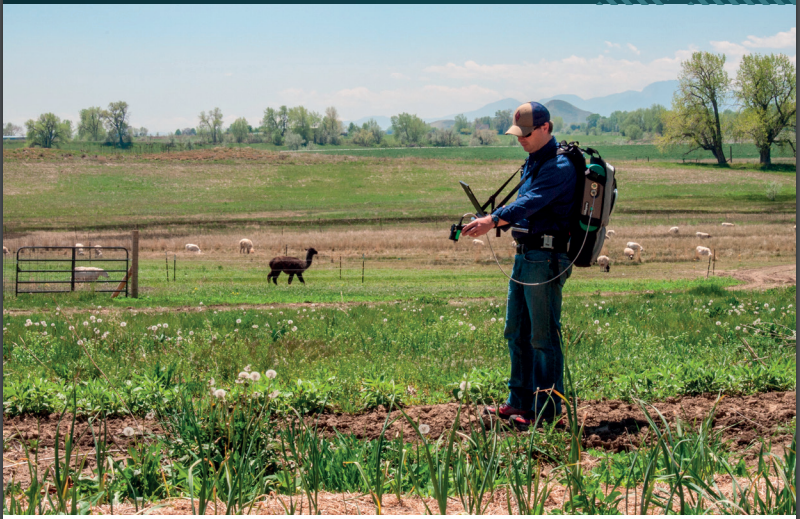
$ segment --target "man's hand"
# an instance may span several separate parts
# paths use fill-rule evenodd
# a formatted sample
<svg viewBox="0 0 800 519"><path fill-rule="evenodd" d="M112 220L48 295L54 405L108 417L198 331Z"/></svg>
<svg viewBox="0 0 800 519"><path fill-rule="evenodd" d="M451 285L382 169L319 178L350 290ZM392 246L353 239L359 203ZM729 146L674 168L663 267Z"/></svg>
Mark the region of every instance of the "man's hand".
<svg viewBox="0 0 800 519"><path fill-rule="evenodd" d="M495 227L490 215L488 215L472 221L463 227L462 235L473 237L477 237L486 234ZM508 223L501 219L500 218L498 226L502 226Z"/></svg>

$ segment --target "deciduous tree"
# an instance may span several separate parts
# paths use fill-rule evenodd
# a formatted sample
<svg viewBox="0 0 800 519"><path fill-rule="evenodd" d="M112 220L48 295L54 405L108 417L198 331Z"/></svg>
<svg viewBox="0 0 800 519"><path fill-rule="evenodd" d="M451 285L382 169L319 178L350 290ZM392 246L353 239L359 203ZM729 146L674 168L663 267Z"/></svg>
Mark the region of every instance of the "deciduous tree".
<svg viewBox="0 0 800 519"><path fill-rule="evenodd" d="M127 103L123 101L109 103L108 108L103 113L103 117L106 128L108 132L108 138L112 141L119 144L120 147L124 147L126 142L129 143L131 139L129 124L129 108Z"/></svg>
<svg viewBox="0 0 800 519"><path fill-rule="evenodd" d="M342 126L339 120L336 108L331 106L331 107L326 108L325 115L321 120L318 143L323 144L339 144L341 141Z"/></svg>
<svg viewBox="0 0 800 519"><path fill-rule="evenodd" d="M68 141L71 135L71 128L63 122L54 113L46 113L39 116L37 120L29 120L25 123L26 127L26 137L28 146L39 146L43 148L48 148L57 147L62 143Z"/></svg>
<svg viewBox="0 0 800 519"><path fill-rule="evenodd" d="M394 134L401 144L410 145L418 145L422 143L429 128L427 124L420 118L415 115L406 113L402 113L391 117L391 121Z"/></svg>
<svg viewBox="0 0 800 519"><path fill-rule="evenodd" d="M234 141L238 143L242 143L247 139L249 132L249 126L245 118L238 118L231 125L229 129Z"/></svg>
<svg viewBox="0 0 800 519"><path fill-rule="evenodd" d="M78 125L78 139L97 142L102 141L105 137L106 132L104 128L103 114L104 112L101 107L89 107L80 111L80 121Z"/></svg>
<svg viewBox="0 0 800 519"><path fill-rule="evenodd" d="M689 142L694 145L694 149L702 149L710 151L717 160L719 165L728 165L723 150L723 138L721 120L721 108L730 94L730 80L724 68L725 56L704 52L695 52L689 60L682 63L678 89L673 97L672 110L665 118L665 132L659 143L662 148L674 144Z"/></svg>
<svg viewBox="0 0 800 519"><path fill-rule="evenodd" d="M203 110L199 116L200 122L198 126L203 134L214 144L221 142L222 138L223 114L219 108L215 108L207 114Z"/></svg>
<svg viewBox="0 0 800 519"><path fill-rule="evenodd" d="M512 110L498 110L495 114L493 121L493 125L499 134L504 134L512 125Z"/></svg>
<svg viewBox="0 0 800 519"><path fill-rule="evenodd" d="M771 148L772 144L789 145L796 153L795 140L787 138L789 133L796 132L796 68L786 55L780 54L761 55L753 54L744 56L738 70L735 83L736 89L736 96L744 108L741 118L741 130L754 141L760 152L760 164L771 164Z"/></svg>

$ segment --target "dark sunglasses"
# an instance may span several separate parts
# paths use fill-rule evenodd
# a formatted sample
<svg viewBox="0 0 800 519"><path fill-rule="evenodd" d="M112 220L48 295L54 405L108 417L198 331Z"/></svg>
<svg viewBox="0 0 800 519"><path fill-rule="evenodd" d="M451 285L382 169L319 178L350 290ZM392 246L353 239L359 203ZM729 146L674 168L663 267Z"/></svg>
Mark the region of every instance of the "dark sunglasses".
<svg viewBox="0 0 800 519"><path fill-rule="evenodd" d="M532 132L528 133L528 134L523 136L523 138L527 138L531 136L533 132L545 125L541 125L533 128Z"/></svg>

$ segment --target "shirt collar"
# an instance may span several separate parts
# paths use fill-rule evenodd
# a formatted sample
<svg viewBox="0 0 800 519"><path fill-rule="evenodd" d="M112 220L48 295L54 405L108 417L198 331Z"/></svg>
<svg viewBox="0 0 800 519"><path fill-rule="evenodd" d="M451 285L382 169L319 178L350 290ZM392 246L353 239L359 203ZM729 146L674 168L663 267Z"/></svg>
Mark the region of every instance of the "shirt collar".
<svg viewBox="0 0 800 519"><path fill-rule="evenodd" d="M558 147L555 137L552 137L542 148L533 153L529 154L529 164L539 160L543 157L547 155L552 153L554 149Z"/></svg>

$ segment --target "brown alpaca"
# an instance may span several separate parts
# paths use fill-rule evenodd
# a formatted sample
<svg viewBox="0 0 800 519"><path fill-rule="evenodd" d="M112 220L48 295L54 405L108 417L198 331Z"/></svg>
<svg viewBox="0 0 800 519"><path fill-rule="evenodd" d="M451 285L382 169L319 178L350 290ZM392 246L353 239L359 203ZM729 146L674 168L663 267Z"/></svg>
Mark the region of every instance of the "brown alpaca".
<svg viewBox="0 0 800 519"><path fill-rule="evenodd" d="M302 273L311 266L313 256L319 253L312 247L307 250L306 260L302 260L298 258L284 256L273 258L269 263L271 271L268 277L268 284L270 279L277 285L277 279L281 272L283 272L289 275L288 285L290 285L296 274L301 283L305 284Z"/></svg>

